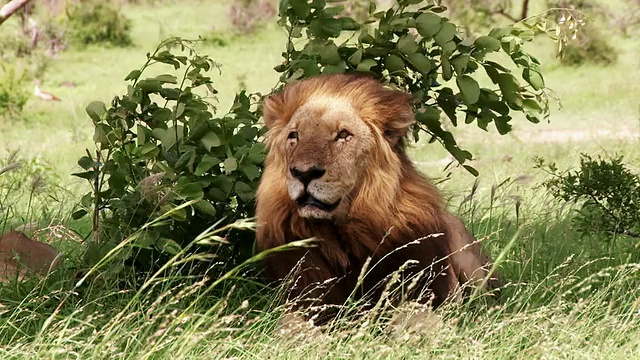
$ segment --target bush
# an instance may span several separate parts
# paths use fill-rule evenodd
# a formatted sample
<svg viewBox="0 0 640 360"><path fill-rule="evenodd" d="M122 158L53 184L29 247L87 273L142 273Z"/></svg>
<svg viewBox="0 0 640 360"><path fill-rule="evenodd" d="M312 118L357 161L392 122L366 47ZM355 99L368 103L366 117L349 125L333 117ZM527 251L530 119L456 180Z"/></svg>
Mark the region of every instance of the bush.
<svg viewBox="0 0 640 360"><path fill-rule="evenodd" d="M222 118L213 117L213 104L200 95L206 89L211 97L216 94L211 79L204 74L218 67L209 57L199 55L192 49L192 42L173 37L163 42L140 69L132 71L126 78L130 83L128 92L113 99L109 108L98 102L91 103L86 109L95 126L94 139L98 149L93 155L89 152L77 162L85 171L74 175L89 180L93 191L82 198L82 208L73 214L76 219L90 213L94 215L94 231L100 232L90 247L89 260L95 262L125 239L158 217L165 216L161 223L149 228L131 244L133 248L145 250L129 253L132 258L145 256L141 263L146 266L153 264L153 259L167 255L174 255L214 223L221 226L252 215L253 197L261 172L264 148L257 140L264 132L256 125L258 116L251 97L244 92L238 94L230 112ZM251 243L242 243L243 236L237 235L234 249L226 247L227 241L218 236L211 243L221 245L216 251L231 251L223 257L231 264L233 258L241 252L251 253ZM173 69L168 73L148 78L142 76L151 68L163 67ZM183 68L179 78L172 74Z"/></svg>
<svg viewBox="0 0 640 360"><path fill-rule="evenodd" d="M29 92L25 88L25 83L27 80L27 76L25 72L18 70L16 66L10 62L1 62L0 67L0 116L18 117L21 113L30 96Z"/></svg>
<svg viewBox="0 0 640 360"><path fill-rule="evenodd" d="M195 240L202 243L200 235L213 224L224 225L253 215L253 198L261 172L264 148L258 141L266 130L257 124L261 116L256 104L259 98L240 92L227 116L215 118L210 103L198 95L206 88L214 95L211 79L203 74L217 66L209 57L195 54L190 41L173 38L162 43L139 70L132 71L125 80L130 81L127 93L113 99L109 108L101 103L91 103L86 109L95 126L96 154L88 153L77 162L85 171L75 175L89 180L93 190L82 198L80 209L73 214L76 219L92 213L95 235L89 255L98 258L116 247L129 249L125 256L149 266L159 257L180 253ZM493 29L488 36L465 39L448 19L439 15L445 8L431 4L412 11L420 1L404 0L388 11L376 11L375 5L369 6L367 20L360 23L349 17L340 17L343 6L327 7L325 1L290 0L281 2L279 23L289 34L283 63L276 67L283 85L291 81L322 74L364 71L384 83L413 94L417 122L413 134L415 138L423 131L442 144L462 163L473 155L459 148L452 134L442 127L441 112L457 127L459 117L486 130L491 122L502 135L510 132L511 111L523 112L529 121L536 122L548 115L548 105L538 61L524 50L523 45L535 34L527 25ZM251 253L253 235L235 232L208 237L223 264L233 265ZM522 69L521 80L506 67L487 59L487 54L503 51ZM142 77L148 68L169 64L173 70L169 73L149 78ZM480 68L487 73L493 84L482 88L474 78ZM182 74L175 77L174 72L184 67ZM337 38L354 40L336 43Z"/></svg>
<svg viewBox="0 0 640 360"><path fill-rule="evenodd" d="M583 234L602 233L627 235L640 238L640 177L631 171L624 165L621 157L608 160L601 158L595 159L582 153L579 170L560 172L554 163L547 164L541 159L536 159L537 167L544 170L553 177L543 184L558 200L575 202L580 205L575 218L577 227Z"/></svg>
<svg viewBox="0 0 640 360"><path fill-rule="evenodd" d="M25 158L17 152L12 152L8 157L0 160L0 235L4 229L14 228L20 225L37 223L43 220L48 221L61 218L63 210L62 203L63 189L54 184L60 183L60 177L55 174L51 165L41 159L33 157Z"/></svg>
<svg viewBox="0 0 640 360"><path fill-rule="evenodd" d="M566 46L560 59L561 63L566 66L580 66L588 63L600 65L609 65L615 63L618 58L618 50L614 47L596 30L587 27L577 34L577 39Z"/></svg>
<svg viewBox="0 0 640 360"><path fill-rule="evenodd" d="M338 17L343 7L325 7L323 1L309 3L305 0L289 0L281 11L281 23L288 32L288 44L284 62L275 69L282 73L281 80L283 84L294 80L321 74L356 72L369 73L380 81L412 94L417 123L413 133L416 141L421 131L428 133L431 142L438 141L461 163L473 157L471 153L459 147L453 135L442 126L442 113L456 127L461 119L467 124L474 123L485 131L492 122L501 135L511 131L511 110L524 113L529 121L536 123L548 115L548 100L538 60L525 51L523 45L533 38L536 18L525 24L516 24L502 28L495 28L486 36L468 38L459 33L457 26L439 14L446 10L443 6L429 5L413 10L421 0L398 0L398 4L387 11L377 11L373 2L369 8L369 19L362 24L349 17ZM522 71L522 79L529 85L524 85L509 69L487 58L488 54L501 51L507 54ZM474 77L481 68L493 82L493 87L481 87ZM339 46L333 39L358 39L354 41L339 40ZM464 165L467 170L477 174L470 166Z"/></svg>
<svg viewBox="0 0 640 360"><path fill-rule="evenodd" d="M70 41L79 45L100 44L108 44L114 46L127 46L132 44L129 33L131 25L130 20L123 16L117 6L113 2L89 0L81 0L74 3L67 8L67 21L68 31L67 35Z"/></svg>
<svg viewBox="0 0 640 360"><path fill-rule="evenodd" d="M252 32L255 28L266 20L271 19L276 13L272 0L234 0L229 11L230 18L233 26L236 31L241 34L246 34Z"/></svg>

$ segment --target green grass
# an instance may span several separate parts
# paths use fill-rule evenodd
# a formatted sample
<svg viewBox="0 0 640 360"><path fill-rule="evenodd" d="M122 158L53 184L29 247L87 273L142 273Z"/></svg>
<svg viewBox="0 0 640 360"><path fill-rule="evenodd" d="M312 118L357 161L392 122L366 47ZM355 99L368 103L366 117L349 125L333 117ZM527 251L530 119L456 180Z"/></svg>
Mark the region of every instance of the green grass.
<svg viewBox="0 0 640 360"><path fill-rule="evenodd" d="M423 172L439 180L453 212L461 214L495 259L502 256L501 271L508 284L500 305L486 306L480 301L461 305L454 303L418 322L419 327L394 329L385 321L404 312L391 309L359 319L341 318L333 328L320 334L298 329L287 335L273 333L282 310L274 293L252 282L235 277L212 290L200 277L177 276L172 268L154 280L117 279L107 273L77 286L74 268L81 260L81 245L67 236L53 238L53 244L67 254L66 266L47 279L0 285L0 357L4 359L113 358L139 359L224 358L342 359L459 358L523 359L536 358L637 358L640 354L640 258L635 240L622 237L614 239L592 234L580 235L572 225L572 206L555 201L540 185L547 175L533 168L535 155L557 163L561 169L577 165L580 153L609 155L622 154L634 170L640 163L638 146L640 110L638 76L638 39L614 39L622 54L619 63L610 67L561 68L552 57L552 45L541 40L532 47L544 64L546 82L562 100L563 109L553 111L550 122L533 125L516 118L512 135L502 136L466 125L454 130L460 145L477 157L472 163L482 174L476 179L459 166L445 170L447 152L438 146L421 141L410 150ZM31 98L21 118L0 120L0 160L19 149L21 158L32 159L22 170L4 178L0 188L0 228L28 224L37 229L61 223L85 235L90 224L69 220L69 210L88 186L68 174L78 170L75 162L92 144L92 126L83 109L93 100L108 102L113 96L126 92L125 75L144 63L145 55L163 38L175 35L194 39L197 35L222 37L227 46L202 43L198 49L222 64L222 75L214 77L222 113L230 106L234 93L245 85L251 91L269 92L279 76L271 69L279 63L285 36L273 23L246 37L228 35L227 1L185 1L123 6L133 22L134 47L69 49L47 63L42 86L63 99L61 103L44 103ZM76 88L58 86L62 81L74 81Z"/></svg>

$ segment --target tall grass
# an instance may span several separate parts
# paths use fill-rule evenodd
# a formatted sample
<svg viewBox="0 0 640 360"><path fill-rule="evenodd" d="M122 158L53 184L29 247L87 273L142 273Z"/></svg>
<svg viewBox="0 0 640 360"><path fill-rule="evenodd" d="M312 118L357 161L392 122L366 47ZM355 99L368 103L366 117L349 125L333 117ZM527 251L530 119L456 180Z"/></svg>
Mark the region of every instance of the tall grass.
<svg viewBox="0 0 640 360"><path fill-rule="evenodd" d="M20 161L24 166L0 174L0 230L18 226L41 239L50 241L66 255L64 266L46 278L0 284L0 359L72 359L111 358L134 359L272 359L336 359L462 358L466 359L593 358L640 359L639 251L636 244L625 238L613 239L577 234L571 226L571 207L554 201L535 185L541 179L531 171L533 155L545 156L564 167L576 162L580 152L603 153L623 152L629 162L640 159L636 140L616 134L638 132L637 82L628 81L637 74L637 39L613 39L621 48L620 64L610 67L557 68L552 58L553 50L545 44L533 50L544 63L547 83L561 98L565 108L553 112L551 123L532 126L519 122L513 134L505 138L468 127L453 129L461 145L479 157L474 164L481 172L478 183L462 170L454 169L454 179L440 185L453 195L449 207L464 218L494 258L502 256L500 271L506 283L500 304L484 304L483 299L463 304L449 304L432 314L419 307L388 308L359 319L345 315L322 331L297 323L283 333L276 330L286 306L280 303L281 293L257 283L250 275L251 264L235 269L220 282L184 271L189 255L176 258L168 269L138 276L110 276L107 265L80 273L83 236L90 232L90 222L73 222L67 218L78 191L68 190L80 186L69 177L82 150L92 144L92 124L83 114L84 106L96 99L107 101L122 88L122 79L140 60L148 44L173 35L191 38L210 32L214 24L217 31L229 30L228 2L185 0L153 7L146 4L124 5L133 20L132 36L136 47L121 49L93 48L60 52L44 78L50 90L63 99L61 103L27 102L22 121L0 122L0 158L20 147L25 156L0 163L0 170ZM214 80L221 93L221 108L227 108L242 82L251 90L268 92L278 76L271 68L279 62L285 35L271 24L252 36L240 38L222 47L204 43L202 50L223 64L223 76ZM414 159L427 162L443 158L445 151L424 141L414 148ZM425 165L428 174L440 174L441 164ZM570 136L575 129L594 134L575 140ZM563 129L566 137L547 138L557 129ZM347 304L346 315L357 310L357 304ZM71 80L78 86L69 88L58 85ZM116 68L104 65L118 63Z"/></svg>
<svg viewBox="0 0 640 360"><path fill-rule="evenodd" d="M73 267L62 268L45 279L31 279L26 282L0 285L0 355L3 359L50 358L201 359L244 359L267 358L300 359L335 358L341 359L454 358L528 359L534 358L634 358L640 351L640 261L629 253L635 247L622 239L612 247L599 238L587 242L571 231L570 214L549 198L523 203L516 218L507 184L489 189L477 188L457 207L493 255L502 253L501 273L506 282L501 303L488 305L481 299L464 303L450 303L434 312L420 306L409 304L396 308L385 306L376 313L358 317L344 315L320 331L296 322L284 331L279 331L278 322L285 310L277 291L258 284L243 272L255 259L223 276L223 280L209 279L183 271L190 261L199 261L191 254L177 255L166 267L148 275L138 285L124 284L95 267L80 280L74 278ZM352 313L359 304L348 304L346 314Z"/></svg>

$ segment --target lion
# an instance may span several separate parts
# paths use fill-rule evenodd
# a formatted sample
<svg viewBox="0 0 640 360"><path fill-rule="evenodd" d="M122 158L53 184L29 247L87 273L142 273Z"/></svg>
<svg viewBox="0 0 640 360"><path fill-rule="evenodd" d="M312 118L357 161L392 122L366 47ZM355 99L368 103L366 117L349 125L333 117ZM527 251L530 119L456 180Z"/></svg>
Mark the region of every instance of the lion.
<svg viewBox="0 0 640 360"><path fill-rule="evenodd" d="M256 244L259 251L270 249L298 240L318 238L318 246L277 252L265 258L262 264L266 279L282 282L296 268L296 276L288 290L289 299L296 300L296 310L311 305L340 305L355 295L360 299L377 300L385 290L381 284L393 273L399 271L408 276L428 274L409 296L418 301L429 301L436 308L467 283L488 290L498 286L496 275L489 277L492 265L489 257L459 219L447 212L439 192L413 165L406 153L405 136L415 120L408 94L387 88L371 77L357 74L338 74L317 76L289 84L282 90L267 97L263 104L264 120L268 130L265 141L268 152L261 181L256 196Z"/></svg>
<svg viewBox="0 0 640 360"><path fill-rule="evenodd" d="M20 280L30 273L37 273L43 275L58 267L64 257L53 247L45 243L31 239L23 233L16 231L10 231L0 236L0 282L5 282L16 279Z"/></svg>

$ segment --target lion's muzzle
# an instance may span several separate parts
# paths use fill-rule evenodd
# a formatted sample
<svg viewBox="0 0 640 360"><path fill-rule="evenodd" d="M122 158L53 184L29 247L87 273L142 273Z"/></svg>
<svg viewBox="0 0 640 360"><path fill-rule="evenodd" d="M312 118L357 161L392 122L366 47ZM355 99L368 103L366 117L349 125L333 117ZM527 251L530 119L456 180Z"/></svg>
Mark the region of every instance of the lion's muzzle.
<svg viewBox="0 0 640 360"><path fill-rule="evenodd" d="M323 219L327 219L331 218L331 213L337 208L341 201L341 197L336 199L332 195L327 193L328 188L322 179L326 172L325 169L316 166L304 167L290 167L290 176L287 182L290 197L296 202L300 216L307 218Z"/></svg>

